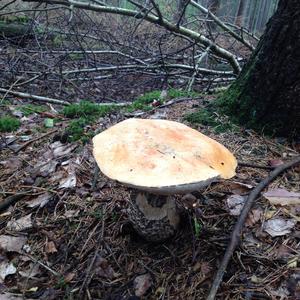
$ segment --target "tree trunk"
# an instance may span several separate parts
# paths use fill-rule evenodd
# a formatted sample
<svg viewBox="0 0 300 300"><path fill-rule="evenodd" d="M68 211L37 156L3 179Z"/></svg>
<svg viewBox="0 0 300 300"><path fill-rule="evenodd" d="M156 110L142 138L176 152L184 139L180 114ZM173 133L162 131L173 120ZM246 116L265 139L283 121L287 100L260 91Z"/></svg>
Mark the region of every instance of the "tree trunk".
<svg viewBox="0 0 300 300"><path fill-rule="evenodd" d="M244 17L244 12L245 8L246 0L240 0L238 8L237 16L236 17L235 24L240 27L242 26L242 22Z"/></svg>
<svg viewBox="0 0 300 300"><path fill-rule="evenodd" d="M225 93L218 102L224 112L233 117L234 120L246 126L256 129L263 129L263 132L292 138L300 137L300 55L299 47L300 37L300 0L280 0L277 11L269 21L265 32L250 60L245 66L239 77L235 82Z"/></svg>

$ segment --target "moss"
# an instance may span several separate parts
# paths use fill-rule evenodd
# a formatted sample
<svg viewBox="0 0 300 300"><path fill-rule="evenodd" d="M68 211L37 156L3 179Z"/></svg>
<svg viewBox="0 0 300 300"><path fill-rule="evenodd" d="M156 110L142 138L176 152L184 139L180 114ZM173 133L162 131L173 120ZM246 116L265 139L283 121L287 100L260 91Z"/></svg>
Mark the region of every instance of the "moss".
<svg viewBox="0 0 300 300"><path fill-rule="evenodd" d="M66 117L71 118L78 118L83 117L87 119L92 119L96 117L101 117L106 115L116 110L117 110L118 107L114 105L98 105L94 103L86 101L82 101L78 104L74 104L67 106L63 109L63 113Z"/></svg>
<svg viewBox="0 0 300 300"><path fill-rule="evenodd" d="M152 104L154 100L160 101L162 105L163 104L165 100L161 98L161 90L153 90L155 91L148 92L143 95L138 97L131 105L127 107L127 111L131 112L137 110L143 110L145 111L153 109ZM195 91L189 92L182 90L171 88L172 89L168 89L167 98L169 100L177 98L186 97L195 97L200 95L200 93L194 92Z"/></svg>
<svg viewBox="0 0 300 300"><path fill-rule="evenodd" d="M82 60L84 58L84 54L82 53L70 53L69 56L71 60Z"/></svg>
<svg viewBox="0 0 300 300"><path fill-rule="evenodd" d="M68 135L68 141L72 141L71 142L79 140L83 143L85 143L89 141L93 133L85 133L85 127L95 122L97 118L102 117L119 109L116 105L107 105L101 106L91 102L83 101L78 104L73 104L68 106L63 109L63 113L66 117L75 119L69 123L69 125L66 130Z"/></svg>
<svg viewBox="0 0 300 300"><path fill-rule="evenodd" d="M47 111L47 107L43 105L42 105L26 104L28 105L23 105L19 107L19 110L26 116L28 116L34 113L39 113Z"/></svg>
<svg viewBox="0 0 300 300"><path fill-rule="evenodd" d="M28 23L30 20L31 19L27 16L21 15L19 16L13 15L6 15L8 16L4 16L0 17L0 22L3 23L7 24L14 23L23 23L21 24Z"/></svg>
<svg viewBox="0 0 300 300"><path fill-rule="evenodd" d="M17 119L13 117L8 116L4 116L0 118L0 132L11 132L17 130L20 126L20 121Z"/></svg>
<svg viewBox="0 0 300 300"><path fill-rule="evenodd" d="M221 119L215 114L213 105L211 106L205 109L201 109L196 112L188 114L185 116L185 120L193 124L201 124L205 126L209 126L213 128L216 133L220 133L230 131L235 131L239 128L232 123L224 118Z"/></svg>
<svg viewBox="0 0 300 300"><path fill-rule="evenodd" d="M86 141L85 128L90 122L86 119L84 118L81 118L71 121L67 129L68 137L68 141L72 142L75 141L83 139L83 141Z"/></svg>

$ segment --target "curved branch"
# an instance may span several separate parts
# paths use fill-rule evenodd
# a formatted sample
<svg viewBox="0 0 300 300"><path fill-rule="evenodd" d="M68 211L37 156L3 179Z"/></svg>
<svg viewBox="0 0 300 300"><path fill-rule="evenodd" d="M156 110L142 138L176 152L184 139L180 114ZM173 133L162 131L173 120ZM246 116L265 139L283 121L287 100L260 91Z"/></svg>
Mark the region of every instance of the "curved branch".
<svg viewBox="0 0 300 300"><path fill-rule="evenodd" d="M196 42L201 44L206 47L210 47L210 50L216 55L223 58L229 62L233 69L235 74L240 74L241 68L236 58L232 53L225 49L217 45L212 41L201 34L187 28L180 26L178 27L164 18L157 17L151 14L146 15L145 13L139 11L117 7L105 6L97 5L89 3L70 0L22 0L28 2L42 2L52 4L72 5L74 7L93 11L100 12L122 15L139 19L143 19L151 23L159 25L163 27L169 31L180 34L186 37L190 38Z"/></svg>
<svg viewBox="0 0 300 300"><path fill-rule="evenodd" d="M237 40L243 44L252 51L255 49L251 44L242 37L241 36L237 34L232 30L216 16L210 11L198 3L192 0L191 2L191 6L192 5L198 9L203 13L206 14L212 18L215 23L225 31L227 32Z"/></svg>

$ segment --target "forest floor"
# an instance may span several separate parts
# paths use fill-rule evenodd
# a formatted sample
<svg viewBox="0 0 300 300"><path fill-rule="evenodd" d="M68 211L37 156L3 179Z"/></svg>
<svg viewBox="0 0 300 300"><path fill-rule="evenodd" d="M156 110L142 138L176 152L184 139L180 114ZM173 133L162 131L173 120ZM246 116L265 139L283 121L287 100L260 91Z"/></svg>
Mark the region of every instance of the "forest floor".
<svg viewBox="0 0 300 300"><path fill-rule="evenodd" d="M164 108L156 108L151 112L144 113L143 118L162 118L186 123L223 144L233 152L239 161L253 166L239 165L235 178L213 184L203 191L182 198L177 195L177 200L182 212L181 228L172 239L158 244L146 242L133 233L128 225L126 211L129 199L129 189L99 174L95 186L93 182L95 169L91 140L86 143L65 141L62 133L71 121L48 105L48 112L33 112L25 115L20 113L19 99L5 107L19 116L22 125L15 133L1 134L0 173L0 205L12 197L14 201L0 212L0 299L140 299L205 299L228 243L230 235L246 197L259 182L268 175L270 168L293 158L300 149L281 140L264 137L250 130L235 126L221 133L212 126L190 124L184 119L187 113L197 111L213 100L214 96L205 96L198 99L187 100ZM300 276L299 261L300 257L299 194L286 194L300 190L300 169L296 166L275 179L255 202L246 222L240 244L229 265L218 293L218 299L300 299ZM128 117L126 113L119 111L99 119L87 127L87 131L102 130ZM55 126L46 126L46 118L56 118ZM273 190L273 196L262 196L268 190ZM274 205L276 199L282 203L286 201L286 206ZM215 119L222 118L216 114Z"/></svg>

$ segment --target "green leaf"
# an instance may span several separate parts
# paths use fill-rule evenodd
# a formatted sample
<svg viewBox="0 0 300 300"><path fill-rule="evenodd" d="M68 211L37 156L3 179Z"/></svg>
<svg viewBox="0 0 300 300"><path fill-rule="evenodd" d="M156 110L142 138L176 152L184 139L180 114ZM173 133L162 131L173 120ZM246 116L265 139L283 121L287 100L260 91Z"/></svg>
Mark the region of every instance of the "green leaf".
<svg viewBox="0 0 300 300"><path fill-rule="evenodd" d="M44 120L44 124L46 128L53 128L54 124L54 120L49 118L47 118Z"/></svg>

